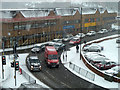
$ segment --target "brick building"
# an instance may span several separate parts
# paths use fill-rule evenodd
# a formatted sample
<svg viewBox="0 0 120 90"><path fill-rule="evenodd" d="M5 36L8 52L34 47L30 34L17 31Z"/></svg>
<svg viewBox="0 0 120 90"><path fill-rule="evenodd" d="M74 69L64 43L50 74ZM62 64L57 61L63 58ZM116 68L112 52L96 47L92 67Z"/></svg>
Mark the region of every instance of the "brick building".
<svg viewBox="0 0 120 90"><path fill-rule="evenodd" d="M15 39L18 43L18 46L43 42L51 40L55 38L61 38L65 36L66 34L70 33L74 35L80 32L86 33L91 30L99 31L101 28L110 28L110 26L111 24L116 22L115 18L117 15L117 13L115 12L110 12L106 10L101 11L97 9L89 9L83 8L82 11L82 21L81 19L81 12L79 8L56 8L54 9L37 9L19 10L1 10L0 12L2 15L1 22L2 20L2 27L0 36L1 40L0 42L2 43L2 40L4 40L5 47L12 47L14 43ZM82 30L81 29L81 24L82 26ZM82 25L81 23L82 22ZM1 45L3 44L0 44Z"/></svg>

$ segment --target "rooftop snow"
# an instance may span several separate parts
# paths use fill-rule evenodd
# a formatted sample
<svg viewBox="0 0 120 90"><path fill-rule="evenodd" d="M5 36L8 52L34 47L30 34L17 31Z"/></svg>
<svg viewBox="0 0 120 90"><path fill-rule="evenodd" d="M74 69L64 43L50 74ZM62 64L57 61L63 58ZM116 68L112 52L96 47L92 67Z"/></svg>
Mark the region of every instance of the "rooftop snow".
<svg viewBox="0 0 120 90"><path fill-rule="evenodd" d="M48 16L49 12L48 10L35 10L31 11L29 10L27 11L21 11L21 13L22 13L24 17L39 17Z"/></svg>

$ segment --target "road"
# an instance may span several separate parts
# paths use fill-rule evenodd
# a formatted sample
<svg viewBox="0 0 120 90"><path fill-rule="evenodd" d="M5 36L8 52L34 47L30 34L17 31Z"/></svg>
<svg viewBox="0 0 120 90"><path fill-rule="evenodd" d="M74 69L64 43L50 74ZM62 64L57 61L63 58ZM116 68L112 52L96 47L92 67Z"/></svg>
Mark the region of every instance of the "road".
<svg viewBox="0 0 120 90"><path fill-rule="evenodd" d="M40 72L32 72L33 75L46 84L52 88L67 88L65 89L74 88L85 88L87 89L92 88L96 88L100 90L106 89L104 88L103 88L94 84L91 83L77 76L72 73L66 68L65 68L63 64L60 63L60 67L58 68L48 68L44 60L44 52L41 52L37 54L37 55L41 62L42 66L42 71ZM82 39L82 42L87 41L87 42L92 40L96 39L110 35L113 35L117 33L117 31L113 32L111 32L104 34L96 34L95 36L87 37L86 37ZM67 44L67 48L73 47L71 46L73 45L69 45L68 42L65 42L66 46ZM61 55L62 50L61 52L60 50L59 55ZM31 52L30 55L33 55Z"/></svg>
<svg viewBox="0 0 120 90"><path fill-rule="evenodd" d="M41 81L47 85L54 89L58 88L71 89L69 88L76 89L83 89L81 88L87 89L92 88L102 90L106 88L103 88L94 84L91 83L77 76L72 73L66 68L65 68L63 64L61 62L59 68L48 68L44 60L44 51L37 54L34 54L30 52L30 49L26 49L28 50L21 50L16 52L21 53L29 53L27 52L31 53L28 55L37 55L41 62L42 66L42 71L40 72L32 72L33 75ZM94 36L89 37L87 36L82 39L82 44L84 41L88 41L86 42L93 40L103 37L111 35L118 34L118 31L113 31L115 32L111 32L104 34L97 34ZM67 49L73 46L71 45L69 45L68 42L65 42L66 46L67 44ZM5 52L5 54L9 54L13 52ZM60 50L59 55L61 55L62 51L61 52Z"/></svg>

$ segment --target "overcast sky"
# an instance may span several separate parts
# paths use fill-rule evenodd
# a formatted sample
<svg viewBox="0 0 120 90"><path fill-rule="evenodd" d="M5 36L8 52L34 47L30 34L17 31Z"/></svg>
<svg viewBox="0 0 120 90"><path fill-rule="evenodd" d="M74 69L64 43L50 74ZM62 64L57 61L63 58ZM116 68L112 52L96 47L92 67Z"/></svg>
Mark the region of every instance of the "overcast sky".
<svg viewBox="0 0 120 90"><path fill-rule="evenodd" d="M81 4L83 2L117 2L120 0L0 0L2 1L2 5L1 3L0 8L5 9L6 8L10 8L8 9L13 8L17 8L15 9L19 8L23 8L34 7L34 5L38 5L40 9L40 5L42 8L45 7L47 7L45 8L50 7L54 7L52 6L59 7L63 7L68 6L68 7L72 4ZM43 4L39 5L39 3L41 3L42 2L46 2L44 3L49 2L67 2L63 4L63 3L59 5L57 4L48 4L50 5L46 4ZM32 2L33 3L28 3L28 2ZM9 2L11 3L6 3ZM67 3L68 2L70 3ZM35 3L37 4L34 4Z"/></svg>
<svg viewBox="0 0 120 90"><path fill-rule="evenodd" d="M31 1L36 2L34 1L41 2L71 2L75 3L78 2L76 3L87 2L119 2L120 0L0 0L3 2L30 2Z"/></svg>

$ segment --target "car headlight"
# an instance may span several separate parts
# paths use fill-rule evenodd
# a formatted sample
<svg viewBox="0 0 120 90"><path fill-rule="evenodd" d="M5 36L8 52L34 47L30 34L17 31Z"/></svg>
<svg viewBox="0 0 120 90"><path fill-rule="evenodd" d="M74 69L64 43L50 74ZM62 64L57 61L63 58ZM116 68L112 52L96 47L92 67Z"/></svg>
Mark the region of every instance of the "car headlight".
<svg viewBox="0 0 120 90"><path fill-rule="evenodd" d="M59 62L56 63L59 64Z"/></svg>
<svg viewBox="0 0 120 90"><path fill-rule="evenodd" d="M47 63L50 64L50 62Z"/></svg>
<svg viewBox="0 0 120 90"><path fill-rule="evenodd" d="M41 66L39 66L39 67L41 71Z"/></svg>
<svg viewBox="0 0 120 90"><path fill-rule="evenodd" d="M31 66L31 71L33 68L33 66Z"/></svg>

